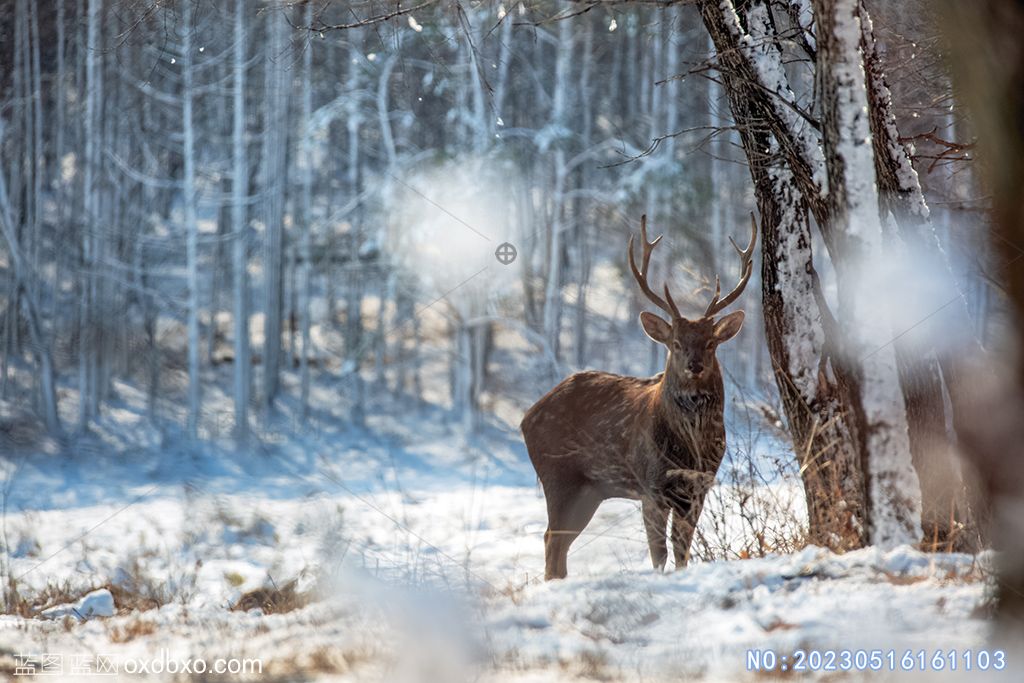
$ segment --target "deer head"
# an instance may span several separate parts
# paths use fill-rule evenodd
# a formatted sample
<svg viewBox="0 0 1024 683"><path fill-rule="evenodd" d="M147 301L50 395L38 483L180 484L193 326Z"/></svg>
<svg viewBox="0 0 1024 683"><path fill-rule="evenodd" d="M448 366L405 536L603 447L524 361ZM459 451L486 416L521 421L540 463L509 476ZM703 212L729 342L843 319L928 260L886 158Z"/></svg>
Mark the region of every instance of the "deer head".
<svg viewBox="0 0 1024 683"><path fill-rule="evenodd" d="M751 214L751 237L746 249L740 249L730 236L730 241L741 258L741 276L739 282L725 297L721 297L720 281L717 275L715 293L701 318L689 319L681 315L670 293L667 282L663 287L664 299L648 285L649 261L654 248L662 240L660 236L649 242L647 238L645 214L641 219L642 267L638 268L634 259L633 238L631 234L628 245L628 261L634 277L643 292L649 300L668 315L668 320L647 311L640 313L641 325L649 338L667 347L666 374L689 381L699 381L705 378L715 365L715 353L718 346L738 334L744 320L744 312L740 310L715 319L715 317L738 298L748 284L753 268L752 259L757 233L756 222Z"/></svg>

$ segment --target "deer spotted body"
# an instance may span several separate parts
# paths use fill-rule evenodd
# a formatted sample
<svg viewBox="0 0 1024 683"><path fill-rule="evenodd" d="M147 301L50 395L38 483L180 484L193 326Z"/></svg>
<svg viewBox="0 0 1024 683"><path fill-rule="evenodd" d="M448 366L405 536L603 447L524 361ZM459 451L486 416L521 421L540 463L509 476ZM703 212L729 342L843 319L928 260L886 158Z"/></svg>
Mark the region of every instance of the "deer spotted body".
<svg viewBox="0 0 1024 683"><path fill-rule="evenodd" d="M666 530L671 516L671 541L677 569L686 564L696 523L725 451L723 380L715 353L718 345L734 336L742 326L744 314L740 310L715 320L713 316L737 299L751 276L756 224L752 228L751 240L745 251L737 248L742 260L742 276L736 288L722 300L718 289L702 317L693 321L681 316L666 286L664 299L652 291L646 282L650 255L660 238L647 242L646 223L642 218L643 259L642 270L635 265L631 237L628 261L636 280L649 299L670 316L670 322L646 311L640 315L644 332L667 348L666 371L646 379L593 371L577 373L565 379L526 412L521 427L529 454L543 488L548 509L548 528L545 534L545 579L566 577L569 546L588 524L602 501L614 497L640 500L653 566L662 570L667 560Z"/></svg>

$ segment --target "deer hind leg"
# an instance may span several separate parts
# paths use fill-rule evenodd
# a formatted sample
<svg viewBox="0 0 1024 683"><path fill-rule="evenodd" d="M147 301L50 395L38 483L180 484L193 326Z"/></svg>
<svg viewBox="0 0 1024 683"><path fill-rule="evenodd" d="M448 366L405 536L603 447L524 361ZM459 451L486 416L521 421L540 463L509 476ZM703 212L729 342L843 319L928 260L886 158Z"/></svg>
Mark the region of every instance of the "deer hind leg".
<svg viewBox="0 0 1024 683"><path fill-rule="evenodd" d="M669 508L660 502L653 499L644 497L641 502L643 518L653 567L659 571L663 570L667 560L667 544L666 529L668 518Z"/></svg>
<svg viewBox="0 0 1024 683"><path fill-rule="evenodd" d="M548 498L548 528L545 534L545 580L565 578L567 574L567 559L569 547L591 520L602 500L601 496L593 488L585 487L574 491L561 499Z"/></svg>

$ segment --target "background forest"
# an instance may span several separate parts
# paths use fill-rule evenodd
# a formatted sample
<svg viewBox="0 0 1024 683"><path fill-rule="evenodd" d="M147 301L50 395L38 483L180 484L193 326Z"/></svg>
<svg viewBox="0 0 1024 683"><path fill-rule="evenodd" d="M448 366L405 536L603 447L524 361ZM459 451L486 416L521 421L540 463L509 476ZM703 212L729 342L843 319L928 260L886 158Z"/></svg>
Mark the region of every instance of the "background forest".
<svg viewBox="0 0 1024 683"><path fill-rule="evenodd" d="M999 196L976 165L982 117L948 65L962 47L943 36L945 15L929 2L831 0L712 2L440 2L188 0L4 0L0 8L0 448L4 471L4 612L31 616L108 583L121 618L149 602L241 604L256 590L275 590L271 612L314 609L291 601L323 562L281 560L288 525L322 530L310 553L343 546L378 578L418 584L435 570L448 586L452 567L519 605L538 571L519 572L519 556L541 556L533 518L516 518L525 500L543 516L517 430L523 411L563 377L585 367L642 376L662 371L665 354L636 323L645 303L625 262L626 243L645 214L652 233L666 235L652 281L671 281L685 313L699 314L720 280L734 283L740 265L728 238L745 242L751 214L760 228L753 278L740 303L748 323L719 353L726 382L729 451L716 496L706 509L695 552L703 560L729 560L823 548L885 570L966 573L962 613L1000 600L971 558L1009 528L996 501L1003 465L970 430L1015 349L1009 277L1020 251L990 214ZM47 513L89 508L104 525L111 510L153 503L162 496L183 499L181 518L158 535L224 527L244 549L216 564L212 545L167 550L99 561L58 590L32 570L55 558L71 567L88 543ZM617 555L616 542L641 539L634 506L622 503L587 541L591 570L647 565ZM492 527L531 537L474 565L470 548ZM304 478L312 471L334 488L311 521L287 504L324 493ZM570 657L573 671L632 666L618 655L593 660L589 645ZM898 553L878 562L856 554L866 545ZM339 501L386 519L375 528ZM504 242L516 249L512 264L495 257ZM110 539L142 531L109 524ZM527 670L551 661L519 653ZM481 520L485 509L500 510L501 522Z"/></svg>

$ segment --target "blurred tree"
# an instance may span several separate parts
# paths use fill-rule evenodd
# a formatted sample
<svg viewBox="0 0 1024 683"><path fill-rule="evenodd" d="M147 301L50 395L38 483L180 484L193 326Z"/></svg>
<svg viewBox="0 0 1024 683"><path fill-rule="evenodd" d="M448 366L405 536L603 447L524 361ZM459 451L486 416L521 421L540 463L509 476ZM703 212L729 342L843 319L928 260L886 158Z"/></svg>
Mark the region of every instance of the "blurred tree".
<svg viewBox="0 0 1024 683"><path fill-rule="evenodd" d="M943 22L959 93L966 99L982 151L984 176L992 193L995 224L993 247L999 257L998 283L1008 298L1012 315L1009 325L1015 342L994 372L982 366L975 369L986 381L973 381L976 402L963 431L964 447L980 475L985 495L992 501L993 546L999 550L995 608L1001 636L1007 643L1018 644L1024 635L1024 421L1024 353L1020 347L1024 336L1024 204L1020 188L1024 187L1024 42L1024 5L1013 0L988 0L967 4L946 0Z"/></svg>

